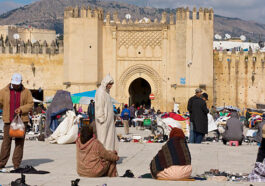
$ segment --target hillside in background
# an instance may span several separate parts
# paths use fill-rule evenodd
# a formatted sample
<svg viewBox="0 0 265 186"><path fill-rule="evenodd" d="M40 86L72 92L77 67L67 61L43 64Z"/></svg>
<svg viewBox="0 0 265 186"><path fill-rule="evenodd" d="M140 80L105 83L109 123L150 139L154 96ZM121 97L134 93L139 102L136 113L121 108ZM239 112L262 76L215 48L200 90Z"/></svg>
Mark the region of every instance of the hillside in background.
<svg viewBox="0 0 265 186"><path fill-rule="evenodd" d="M91 8L98 7L103 8L105 13L108 12L112 13L118 11L120 20L124 18L125 14L129 13L132 15L132 19L142 19L143 17L147 17L153 20L156 18L160 19L163 11L176 13L176 9L160 9L147 7L143 8L147 5L145 0L139 2L138 6L130 4L119 2L112 2L108 0L103 1L91 0L42 0L23 7L15 9L1 15L0 16L0 25L7 25L30 26L38 28L55 29L57 33L63 33L63 16L64 8L71 6L90 6ZM248 40L257 41L261 39L265 40L265 25L250 21L246 21L236 18L231 18L215 15L215 21L214 26L215 32L223 36L226 33L230 34L233 37L238 37L242 34L246 36ZM123 0L129 3L133 3L135 0Z"/></svg>

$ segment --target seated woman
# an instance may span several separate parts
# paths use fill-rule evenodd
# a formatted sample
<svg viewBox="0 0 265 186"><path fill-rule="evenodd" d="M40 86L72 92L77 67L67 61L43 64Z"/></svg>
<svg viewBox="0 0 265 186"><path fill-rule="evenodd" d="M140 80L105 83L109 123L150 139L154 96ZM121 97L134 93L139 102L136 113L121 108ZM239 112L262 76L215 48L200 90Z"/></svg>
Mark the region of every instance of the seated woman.
<svg viewBox="0 0 265 186"><path fill-rule="evenodd" d="M117 175L116 163L119 159L116 152L108 151L104 148L104 147L93 135L93 127L89 125L84 125L86 126L82 126L81 130L80 135L76 142L76 148L77 168L77 172L79 176L88 177L104 177L102 176L116 177Z"/></svg>
<svg viewBox="0 0 265 186"><path fill-rule="evenodd" d="M227 142L232 141L238 141L239 143L239 145L241 145L244 138L243 131L243 124L240 122L239 117L237 112L232 112L231 114L231 118L227 121L226 128L222 139L224 144L226 145Z"/></svg>
<svg viewBox="0 0 265 186"><path fill-rule="evenodd" d="M157 179L170 180L177 180L189 178L192 172L191 159L191 157L189 149L186 141L185 136L182 130L178 128L173 128L169 136L170 137L168 141L167 142L153 159L151 162L150 167L151 173L153 177Z"/></svg>

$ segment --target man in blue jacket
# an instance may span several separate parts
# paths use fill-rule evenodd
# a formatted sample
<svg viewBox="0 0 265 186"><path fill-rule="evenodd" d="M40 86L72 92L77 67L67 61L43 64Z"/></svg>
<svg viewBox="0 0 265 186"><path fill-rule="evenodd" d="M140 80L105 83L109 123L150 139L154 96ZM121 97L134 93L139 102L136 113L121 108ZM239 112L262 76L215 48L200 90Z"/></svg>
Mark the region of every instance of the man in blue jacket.
<svg viewBox="0 0 265 186"><path fill-rule="evenodd" d="M130 113L130 109L129 111L128 106L126 103L125 106L122 112L121 117L122 118L125 131L126 136L128 133L129 135L129 125Z"/></svg>

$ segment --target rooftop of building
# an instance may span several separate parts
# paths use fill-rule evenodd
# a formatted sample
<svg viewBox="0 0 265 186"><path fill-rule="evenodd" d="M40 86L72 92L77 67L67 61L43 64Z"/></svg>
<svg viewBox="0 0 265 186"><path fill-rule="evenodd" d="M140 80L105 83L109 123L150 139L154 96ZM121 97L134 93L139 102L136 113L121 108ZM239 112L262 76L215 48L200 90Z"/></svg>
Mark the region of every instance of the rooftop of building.
<svg viewBox="0 0 265 186"><path fill-rule="evenodd" d="M223 40L218 41L214 41L213 44L213 49L219 50L220 51L224 50L231 51L234 49L237 51L241 51L239 50L243 49L243 51L249 51L250 49L254 52L260 51L261 52L265 52L265 47L261 48L258 43L248 42L244 42L240 40L241 41L233 40Z"/></svg>

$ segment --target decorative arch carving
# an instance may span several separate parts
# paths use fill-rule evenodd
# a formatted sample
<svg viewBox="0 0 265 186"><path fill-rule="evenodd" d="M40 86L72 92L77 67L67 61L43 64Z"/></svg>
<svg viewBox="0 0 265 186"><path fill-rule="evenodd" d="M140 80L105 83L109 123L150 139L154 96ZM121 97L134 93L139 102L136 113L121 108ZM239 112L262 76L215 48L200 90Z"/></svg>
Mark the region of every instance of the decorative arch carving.
<svg viewBox="0 0 265 186"><path fill-rule="evenodd" d="M161 95L161 79L158 73L151 67L146 65L140 64L129 67L129 68L124 71L124 72L121 76L118 81L118 92L119 96L121 99L125 99L129 98L129 87L132 82L136 79L138 78L142 78L146 80L150 84L152 93L154 93L158 99Z"/></svg>

